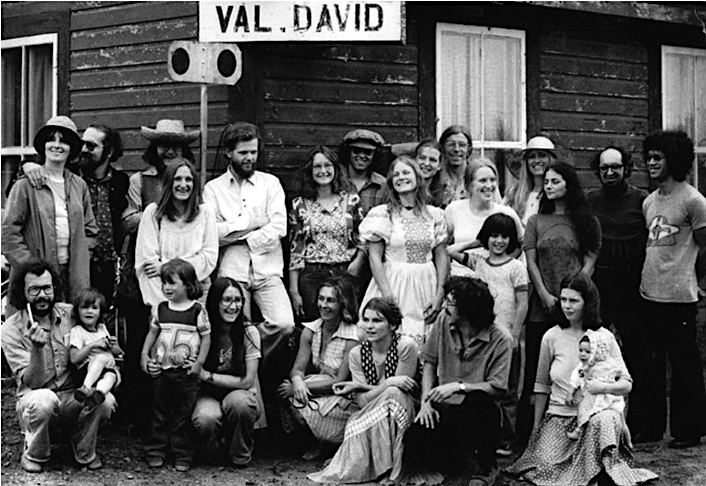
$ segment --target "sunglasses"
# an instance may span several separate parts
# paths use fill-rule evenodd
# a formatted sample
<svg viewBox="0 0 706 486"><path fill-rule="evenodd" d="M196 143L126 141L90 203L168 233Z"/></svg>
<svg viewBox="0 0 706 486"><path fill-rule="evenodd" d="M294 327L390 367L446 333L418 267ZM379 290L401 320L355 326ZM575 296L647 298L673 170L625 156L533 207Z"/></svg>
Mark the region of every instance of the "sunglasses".
<svg viewBox="0 0 706 486"><path fill-rule="evenodd" d="M83 141L83 146L85 146L86 147L88 151L92 152L97 148L102 147L105 145L95 143L90 141Z"/></svg>

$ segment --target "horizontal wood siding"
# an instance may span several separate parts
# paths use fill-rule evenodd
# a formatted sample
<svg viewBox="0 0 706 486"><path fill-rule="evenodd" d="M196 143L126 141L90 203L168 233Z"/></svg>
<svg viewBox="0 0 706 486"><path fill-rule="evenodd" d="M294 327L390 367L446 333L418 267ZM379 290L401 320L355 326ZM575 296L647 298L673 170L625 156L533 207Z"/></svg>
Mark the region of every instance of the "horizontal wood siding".
<svg viewBox="0 0 706 486"><path fill-rule="evenodd" d="M158 119L169 118L183 119L188 129L198 128L200 121L200 85L190 83L178 83L171 80L167 71L167 52L172 40L197 40L197 2L76 2L71 17L70 97L72 117L81 129L92 123L103 123L121 130L126 153L117 165L131 172L146 167L140 156L149 143L140 134L140 126L154 127ZM228 105L229 91L227 86L209 86L209 129L208 133L209 153L209 165L212 165L220 131L228 119ZM198 141L192 144L195 155L199 158Z"/></svg>
<svg viewBox="0 0 706 486"><path fill-rule="evenodd" d="M599 185L596 175L589 168L590 160L597 150L611 144L622 146L631 151L638 162L642 138L649 132L648 50L644 44L628 39L617 39L607 40L590 33L577 33L557 30L544 32L540 38L540 87L540 104L539 123L542 132L549 136L578 170L582 182L588 190ZM640 162L633 175L632 183L647 188L648 180Z"/></svg>

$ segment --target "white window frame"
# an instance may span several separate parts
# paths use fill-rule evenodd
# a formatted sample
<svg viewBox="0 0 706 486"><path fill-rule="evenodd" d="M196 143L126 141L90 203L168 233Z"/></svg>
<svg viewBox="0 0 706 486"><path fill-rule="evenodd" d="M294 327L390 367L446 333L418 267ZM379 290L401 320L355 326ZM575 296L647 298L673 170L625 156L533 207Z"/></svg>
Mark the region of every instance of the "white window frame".
<svg viewBox="0 0 706 486"><path fill-rule="evenodd" d="M519 88L521 95L518 109L520 117L519 140L514 142L477 140L473 138L473 148L480 150L480 155L484 156L484 150L505 150L524 149L526 144L527 117L526 106L526 32L521 30L448 23L437 23L436 30L436 41L435 45L436 53L435 77L443 68L441 64L441 34L448 31L484 36L489 35L519 39L521 43L520 83ZM436 127L437 139L445 128L441 123L449 124L442 121L441 106L441 83L436 82ZM481 97L484 90L484 77L481 76L480 83ZM483 102L481 104L481 123L485 123ZM483 61L483 47L481 43L481 64Z"/></svg>
<svg viewBox="0 0 706 486"><path fill-rule="evenodd" d="M22 51L21 93L20 130L20 146L5 146L4 140L0 152L2 156L23 156L37 154L32 145L32 140L24 140L25 136L29 137L26 133L26 126L28 121L22 114L26 113L27 101L26 97L27 75L27 71L25 68L27 61L27 47L50 44L52 45L52 91L51 110L52 116L57 116L58 92L58 33L45 34L2 40L0 47L3 49L21 47Z"/></svg>
<svg viewBox="0 0 706 486"><path fill-rule="evenodd" d="M662 128L666 130L675 128L666 126L666 121L665 112L667 104L667 89L665 89L667 80L666 71L664 67L666 63L666 58L668 54L678 54L694 56L706 56L706 49L702 49L679 47L666 45L662 45L661 54L661 63L662 67L661 71L662 101ZM701 120L696 117L694 119L694 133L687 134L694 142L695 158L694 156L692 175L693 180L692 182L694 187L699 187L699 179L698 154L706 154L706 146L697 146L696 134L699 133L699 129ZM698 100L695 95L693 109L696 114ZM697 86L695 79L694 86ZM706 120L702 121L706 124ZM701 101L706 103L706 100Z"/></svg>

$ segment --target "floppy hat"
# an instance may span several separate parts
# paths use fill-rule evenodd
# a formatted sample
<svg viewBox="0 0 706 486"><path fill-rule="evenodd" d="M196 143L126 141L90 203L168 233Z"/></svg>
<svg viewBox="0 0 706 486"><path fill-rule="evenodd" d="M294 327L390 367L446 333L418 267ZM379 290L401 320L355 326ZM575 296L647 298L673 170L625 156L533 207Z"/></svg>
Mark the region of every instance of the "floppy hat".
<svg viewBox="0 0 706 486"><path fill-rule="evenodd" d="M200 134L200 130L185 130L184 122L180 120L163 119L158 121L155 129L143 126L141 128L141 133L143 137L150 141L180 143L189 143L197 139Z"/></svg>
<svg viewBox="0 0 706 486"><path fill-rule="evenodd" d="M80 153L82 149L83 143L77 131L77 126L69 117L60 115L61 116L55 116L49 119L44 126L40 128L34 138L33 145L38 154L43 154L44 150L43 145L48 135L58 129L62 134L62 140L70 145L70 160L75 159Z"/></svg>
<svg viewBox="0 0 706 486"><path fill-rule="evenodd" d="M357 129L347 133L343 138L343 142L350 146L354 146L374 150L385 143L381 135L372 131L364 129Z"/></svg>
<svg viewBox="0 0 706 486"><path fill-rule="evenodd" d="M549 153L554 156L556 156L554 151L555 147L552 141L546 137L540 136L535 136L528 141L526 148L525 148L522 153L524 157L529 151L536 150L540 150L545 151Z"/></svg>

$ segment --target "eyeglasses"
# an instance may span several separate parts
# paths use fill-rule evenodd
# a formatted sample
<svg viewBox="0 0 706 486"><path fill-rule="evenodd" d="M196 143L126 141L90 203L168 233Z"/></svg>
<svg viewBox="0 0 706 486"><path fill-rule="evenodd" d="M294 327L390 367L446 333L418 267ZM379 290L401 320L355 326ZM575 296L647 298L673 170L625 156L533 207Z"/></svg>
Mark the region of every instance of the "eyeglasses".
<svg viewBox="0 0 706 486"><path fill-rule="evenodd" d="M232 298L228 297L224 298L222 298L220 302L223 306L227 308L234 304L242 304L243 300L241 297Z"/></svg>
<svg viewBox="0 0 706 486"><path fill-rule="evenodd" d="M649 154L645 157L646 162L650 162L652 160L660 161L664 159L665 157L663 154L653 153Z"/></svg>
<svg viewBox="0 0 706 486"><path fill-rule="evenodd" d="M444 147L448 149L454 149L456 148L467 149L469 148L469 144L465 142L453 142L449 141L444 144Z"/></svg>
<svg viewBox="0 0 706 486"><path fill-rule="evenodd" d="M54 287L51 285L46 285L44 286L32 286L28 287L27 292L29 295L34 297L39 295L40 292L44 292L45 295L54 295Z"/></svg>
<svg viewBox="0 0 706 486"><path fill-rule="evenodd" d="M447 307L456 307L457 305L456 301L453 299L449 297L447 297L444 302Z"/></svg>
<svg viewBox="0 0 706 486"><path fill-rule="evenodd" d="M621 170L625 167L621 164L615 164L613 165L605 165L599 166L599 170L604 173L607 173L611 171L616 172L620 171Z"/></svg>
<svg viewBox="0 0 706 486"><path fill-rule="evenodd" d="M95 143L90 141L83 141L83 146L85 146L88 150L88 151L92 152L97 148L102 147L105 145Z"/></svg>
<svg viewBox="0 0 706 486"><path fill-rule="evenodd" d="M177 144L161 144L161 143L157 145L157 148L162 151L165 152L171 149L172 150L176 152L181 146Z"/></svg>
<svg viewBox="0 0 706 486"><path fill-rule="evenodd" d="M306 407L307 406L313 411L318 411L320 407L319 403L313 400L309 400L306 404L304 404L295 399L291 401L292 405L295 409L302 409Z"/></svg>
<svg viewBox="0 0 706 486"><path fill-rule="evenodd" d="M351 146L350 149L352 154L360 154L371 155L375 152L374 151L373 149L364 148L355 146Z"/></svg>

